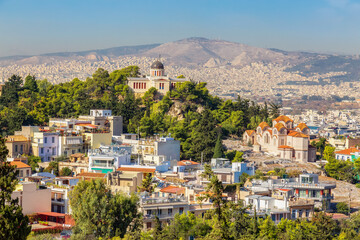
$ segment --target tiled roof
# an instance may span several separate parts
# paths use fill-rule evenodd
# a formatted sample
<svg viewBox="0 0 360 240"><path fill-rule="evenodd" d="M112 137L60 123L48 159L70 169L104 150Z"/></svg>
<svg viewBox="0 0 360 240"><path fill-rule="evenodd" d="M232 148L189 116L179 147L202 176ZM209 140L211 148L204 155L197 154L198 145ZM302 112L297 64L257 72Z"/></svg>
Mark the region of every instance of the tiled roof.
<svg viewBox="0 0 360 240"><path fill-rule="evenodd" d="M200 163L189 160L182 160L178 162L177 165L180 166L195 165L199 165Z"/></svg>
<svg viewBox="0 0 360 240"><path fill-rule="evenodd" d="M10 135L6 137L6 142L19 142L30 141L29 139L22 135Z"/></svg>
<svg viewBox="0 0 360 240"><path fill-rule="evenodd" d="M262 130L266 127L270 127L269 126L266 122L261 122L259 125Z"/></svg>
<svg viewBox="0 0 360 240"><path fill-rule="evenodd" d="M145 168L129 167L120 167L116 170L119 171L123 171L136 172L149 173L153 173L155 172L155 168Z"/></svg>
<svg viewBox="0 0 360 240"><path fill-rule="evenodd" d="M272 130L271 129L267 129L267 130L270 134L271 136L272 134Z"/></svg>
<svg viewBox="0 0 360 240"><path fill-rule="evenodd" d="M290 131L288 135L294 137L308 138L308 135L295 131Z"/></svg>
<svg viewBox="0 0 360 240"><path fill-rule="evenodd" d="M254 133L256 132L253 130L247 130L245 131L248 135L249 136L250 136Z"/></svg>
<svg viewBox="0 0 360 240"><path fill-rule="evenodd" d="M351 153L358 152L360 152L360 150L356 148L349 148L347 149L346 149L335 152L335 154L347 155L351 155Z"/></svg>
<svg viewBox="0 0 360 240"><path fill-rule="evenodd" d="M184 194L185 192L185 188L173 186L170 186L166 187L160 190L160 192L168 193L179 194Z"/></svg>
<svg viewBox="0 0 360 240"><path fill-rule="evenodd" d="M274 127L279 131L283 128L287 128L281 123L277 123L277 125L276 123Z"/></svg>
<svg viewBox="0 0 360 240"><path fill-rule="evenodd" d="M89 128L96 128L99 126L87 123L78 123L75 125Z"/></svg>
<svg viewBox="0 0 360 240"><path fill-rule="evenodd" d="M282 145L277 148L279 148L286 149L284 148L288 149L292 149L294 148L286 145Z"/></svg>
<svg viewBox="0 0 360 240"><path fill-rule="evenodd" d="M107 175L104 173L95 173L87 172L85 173L81 173L76 176L80 177L93 178L103 178Z"/></svg>
<svg viewBox="0 0 360 240"><path fill-rule="evenodd" d="M299 123L297 127L295 128L299 128L302 132L302 130L309 127L304 123Z"/></svg>
<svg viewBox="0 0 360 240"><path fill-rule="evenodd" d="M278 190L287 192L292 190L290 189L285 189L280 188L276 189Z"/></svg>
<svg viewBox="0 0 360 240"><path fill-rule="evenodd" d="M274 121L278 122L283 121L286 123L289 122L293 122L293 120L288 117L284 115L282 115L273 120Z"/></svg>
<svg viewBox="0 0 360 240"><path fill-rule="evenodd" d="M30 168L32 167L20 161L13 161L9 163L13 166L16 166L16 168Z"/></svg>

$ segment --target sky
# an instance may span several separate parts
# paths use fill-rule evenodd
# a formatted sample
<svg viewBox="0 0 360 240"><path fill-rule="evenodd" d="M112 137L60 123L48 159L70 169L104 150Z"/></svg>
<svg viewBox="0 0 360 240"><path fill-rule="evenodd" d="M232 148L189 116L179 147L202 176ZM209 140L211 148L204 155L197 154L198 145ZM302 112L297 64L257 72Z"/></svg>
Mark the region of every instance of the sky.
<svg viewBox="0 0 360 240"><path fill-rule="evenodd" d="M347 54L360 54L360 0L0 0L0 56L21 55L32 55L44 53L89 50L113 47L169 42L191 37L201 37L225 40L261 47L297 51L306 51Z"/></svg>

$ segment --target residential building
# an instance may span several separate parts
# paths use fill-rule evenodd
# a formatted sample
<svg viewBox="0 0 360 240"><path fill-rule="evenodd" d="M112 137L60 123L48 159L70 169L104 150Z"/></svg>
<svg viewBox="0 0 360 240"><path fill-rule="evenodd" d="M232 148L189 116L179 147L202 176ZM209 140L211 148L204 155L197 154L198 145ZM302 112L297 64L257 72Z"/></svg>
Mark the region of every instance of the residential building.
<svg viewBox="0 0 360 240"><path fill-rule="evenodd" d="M135 151L141 156L143 160L147 159L147 161L153 161L154 164L159 165L161 161L170 161L174 160L179 161L180 159L180 141L174 139L170 137L163 137L159 138L151 138L143 140L138 140L138 145L134 146ZM155 157L160 156L162 157Z"/></svg>
<svg viewBox="0 0 360 240"><path fill-rule="evenodd" d="M120 192L128 194L130 194L138 191L138 187L141 187L143 178L143 172L138 172L116 171L114 172L108 173L106 176L107 180L107 184L113 193Z"/></svg>
<svg viewBox="0 0 360 240"><path fill-rule="evenodd" d="M85 157L85 154L81 153L76 153L71 155L70 154L70 159L65 161L60 161L59 164L59 171L66 167L72 170L73 173L75 173L75 175L80 174L78 173L88 172L89 166L89 162L88 157Z"/></svg>
<svg viewBox="0 0 360 240"><path fill-rule="evenodd" d="M32 173L31 166L28 165L20 161L12 161L9 163L13 166L16 166L16 171L18 171L17 178L21 181L25 180L25 178L30 177Z"/></svg>
<svg viewBox="0 0 360 240"><path fill-rule="evenodd" d="M129 77L127 80L127 84L132 91L138 96L142 95L151 88L153 87L157 89L157 92L163 95L175 88L177 84L183 83L188 80L185 78L169 78L165 73L164 65L158 60L151 65L150 70L150 75L143 77Z"/></svg>
<svg viewBox="0 0 360 240"><path fill-rule="evenodd" d="M93 125L97 126L101 129L108 129L111 134L111 136L119 136L122 134L123 130L123 120L122 116L113 116L111 110L99 109L91 109L90 111L90 115L88 116L79 116L78 119L80 121L87 121Z"/></svg>
<svg viewBox="0 0 360 240"><path fill-rule="evenodd" d="M23 214L27 215L36 213L41 212L51 212L51 190L44 186L39 186L33 182L20 182L17 186L15 190L12 194L12 199L19 198L19 206L21 206Z"/></svg>
<svg viewBox="0 0 360 240"><path fill-rule="evenodd" d="M101 145L110 145L112 142L112 133L110 132L104 131L100 131L98 132L87 132L83 133L84 141L84 146L85 152L90 149L95 149L100 148Z"/></svg>
<svg viewBox="0 0 360 240"><path fill-rule="evenodd" d="M8 157L13 158L19 157L20 156L24 154L29 155L31 151L31 143L29 138L22 135L10 135L8 136L7 136L5 140L6 140L5 145L9 151L8 153Z"/></svg>
<svg viewBox="0 0 360 240"><path fill-rule="evenodd" d="M21 135L29 139L30 139L31 143L33 140L34 134L35 132L39 132L40 131L40 127L38 126L22 126L22 130L20 131L15 131L14 135Z"/></svg>
<svg viewBox="0 0 360 240"><path fill-rule="evenodd" d="M59 144L58 151L59 151L58 155L61 156L69 157L71 155L77 153L84 153L83 137L80 135L65 134L61 134L59 137Z"/></svg>
<svg viewBox="0 0 360 240"><path fill-rule="evenodd" d="M53 212L65 214L70 214L71 212L69 193L73 188L75 186L76 186L80 179L77 177L57 177L54 181L54 185L51 186L51 211Z"/></svg>
<svg viewBox="0 0 360 240"><path fill-rule="evenodd" d="M50 131L42 130L44 131L36 132L34 134L32 145L33 153L36 157L37 156L41 157L42 162L48 162L55 158L55 157L59 156L59 133Z"/></svg>
<svg viewBox="0 0 360 240"><path fill-rule="evenodd" d="M349 160L353 161L359 157L360 150L358 148L352 147L350 148L334 152L335 154L335 158L339 160Z"/></svg>
<svg viewBox="0 0 360 240"><path fill-rule="evenodd" d="M275 189L290 189L292 194L296 199L309 200L314 201L315 207L322 208L325 210L329 209L331 201L333 198L331 191L336 187L336 183L323 183L319 182L317 174L300 174L298 178L276 179L268 179L267 181L257 180L253 180L250 186L246 184L244 185L247 187L253 192L274 192Z"/></svg>
<svg viewBox="0 0 360 240"><path fill-rule="evenodd" d="M89 150L88 154L89 160L89 172L106 173L115 171L118 168L122 165L129 165L131 161L131 156L126 150L120 149L119 151L115 151L112 149L107 149L101 148L99 149Z"/></svg>

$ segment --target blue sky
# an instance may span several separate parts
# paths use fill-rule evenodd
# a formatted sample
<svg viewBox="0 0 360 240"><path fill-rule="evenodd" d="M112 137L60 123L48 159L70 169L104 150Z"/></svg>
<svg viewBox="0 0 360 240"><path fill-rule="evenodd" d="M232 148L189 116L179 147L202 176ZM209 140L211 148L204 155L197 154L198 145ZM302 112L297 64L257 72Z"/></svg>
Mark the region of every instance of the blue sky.
<svg viewBox="0 0 360 240"><path fill-rule="evenodd" d="M168 42L190 37L204 37L212 39L220 39L243 43L258 47L277 48L287 50L298 50L360 54L360 0L191 0L47 0L0 0L0 56L4 56L20 54L36 54L63 51L77 51L121 46Z"/></svg>

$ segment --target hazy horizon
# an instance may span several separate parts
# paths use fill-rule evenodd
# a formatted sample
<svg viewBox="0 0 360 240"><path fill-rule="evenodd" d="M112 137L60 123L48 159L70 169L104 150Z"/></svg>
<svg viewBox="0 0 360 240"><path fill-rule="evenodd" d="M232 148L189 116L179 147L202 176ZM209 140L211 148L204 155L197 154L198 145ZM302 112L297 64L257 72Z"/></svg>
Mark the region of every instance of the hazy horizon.
<svg viewBox="0 0 360 240"><path fill-rule="evenodd" d="M0 57L16 55L37 55L46 53L83 51L123 46L130 46L169 42L191 37L204 37L210 39L218 39L247 44L253 46L267 48L274 48L290 51L303 51L346 54L360 54L360 31L358 27L360 20L360 3L354 0L345 0L293 1L279 0L239 1L231 0L225 1L207 0L176 2L161 0L155 2L147 0L130 2L110 0L105 1L81 0L75 2L68 0L57 1L35 0L31 1L21 0L16 1L0 0Z"/></svg>

